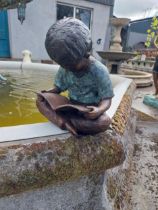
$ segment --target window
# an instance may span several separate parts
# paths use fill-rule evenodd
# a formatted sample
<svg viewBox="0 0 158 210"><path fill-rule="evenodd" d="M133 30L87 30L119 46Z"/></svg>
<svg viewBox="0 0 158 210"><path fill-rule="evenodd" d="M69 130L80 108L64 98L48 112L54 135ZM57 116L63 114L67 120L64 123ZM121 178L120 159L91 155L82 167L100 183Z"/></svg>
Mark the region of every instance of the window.
<svg viewBox="0 0 158 210"><path fill-rule="evenodd" d="M58 4L57 7L57 20L64 19L62 18L69 17L73 17L73 7L69 6L63 5Z"/></svg>
<svg viewBox="0 0 158 210"><path fill-rule="evenodd" d="M67 5L59 3L57 5L57 20L59 20L63 18L70 17L74 17L80 20L85 23L90 30L91 27L91 15L92 17L91 13L92 13L91 9L83 8L75 6Z"/></svg>
<svg viewBox="0 0 158 210"><path fill-rule="evenodd" d="M80 20L85 23L85 26L86 24L89 29L90 29L91 19L91 10L84 9L80 8L76 8L76 18Z"/></svg>

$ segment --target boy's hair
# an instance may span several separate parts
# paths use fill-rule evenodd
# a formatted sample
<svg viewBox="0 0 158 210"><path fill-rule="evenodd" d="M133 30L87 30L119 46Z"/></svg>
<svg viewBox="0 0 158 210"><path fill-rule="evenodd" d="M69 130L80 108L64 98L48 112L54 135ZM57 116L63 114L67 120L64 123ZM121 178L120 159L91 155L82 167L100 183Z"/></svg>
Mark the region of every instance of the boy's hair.
<svg viewBox="0 0 158 210"><path fill-rule="evenodd" d="M92 49L92 41L90 32L88 28L84 23L77 19L73 18L66 18L57 22L51 26L47 33L45 42L45 46L48 53L51 58L52 59L59 64L64 67L67 67L75 65L85 57L85 58L89 57L91 49Z"/></svg>

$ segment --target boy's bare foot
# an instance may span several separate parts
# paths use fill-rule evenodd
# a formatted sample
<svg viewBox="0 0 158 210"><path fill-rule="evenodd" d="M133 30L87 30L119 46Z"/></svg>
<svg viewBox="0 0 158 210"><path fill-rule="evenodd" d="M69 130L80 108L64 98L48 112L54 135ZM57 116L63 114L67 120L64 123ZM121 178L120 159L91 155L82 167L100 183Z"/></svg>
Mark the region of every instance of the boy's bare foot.
<svg viewBox="0 0 158 210"><path fill-rule="evenodd" d="M66 129L72 134L75 136L78 136L77 132L75 130L71 124L67 122L65 124Z"/></svg>

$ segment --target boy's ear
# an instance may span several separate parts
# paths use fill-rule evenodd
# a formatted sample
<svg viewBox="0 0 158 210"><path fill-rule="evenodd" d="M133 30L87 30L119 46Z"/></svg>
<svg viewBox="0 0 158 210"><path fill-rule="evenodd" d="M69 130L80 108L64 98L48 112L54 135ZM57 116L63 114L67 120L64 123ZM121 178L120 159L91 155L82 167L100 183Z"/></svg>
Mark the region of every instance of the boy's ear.
<svg viewBox="0 0 158 210"><path fill-rule="evenodd" d="M84 57L87 58L89 58L90 54L91 53L87 52Z"/></svg>

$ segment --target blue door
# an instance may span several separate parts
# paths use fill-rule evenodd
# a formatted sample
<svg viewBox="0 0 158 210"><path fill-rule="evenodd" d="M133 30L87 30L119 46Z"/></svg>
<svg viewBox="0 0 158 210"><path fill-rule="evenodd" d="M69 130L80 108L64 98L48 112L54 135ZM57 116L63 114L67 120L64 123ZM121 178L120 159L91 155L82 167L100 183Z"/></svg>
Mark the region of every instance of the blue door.
<svg viewBox="0 0 158 210"><path fill-rule="evenodd" d="M7 11L1 11L0 9L0 58L10 57L10 52L9 39L8 24L8 20Z"/></svg>

